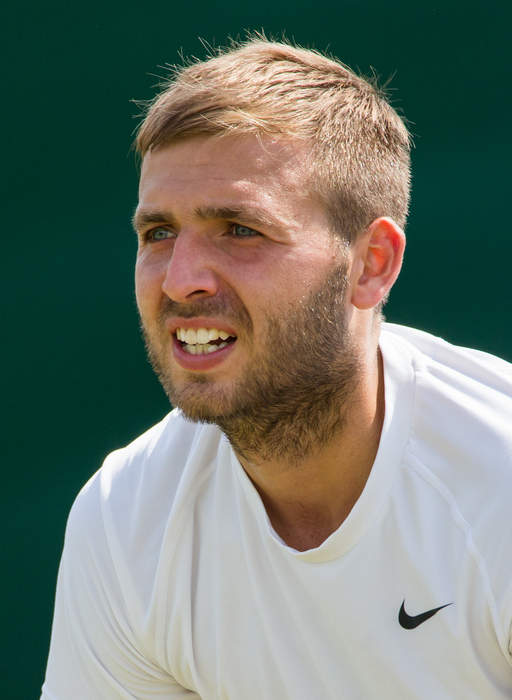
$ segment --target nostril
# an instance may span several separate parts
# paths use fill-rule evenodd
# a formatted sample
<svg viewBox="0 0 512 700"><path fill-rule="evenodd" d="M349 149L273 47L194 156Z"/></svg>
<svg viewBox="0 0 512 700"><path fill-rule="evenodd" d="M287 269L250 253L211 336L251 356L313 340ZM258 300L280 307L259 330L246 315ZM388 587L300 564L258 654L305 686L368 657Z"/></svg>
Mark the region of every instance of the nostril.
<svg viewBox="0 0 512 700"><path fill-rule="evenodd" d="M191 297L189 296L207 295L211 295L209 291L200 289L201 290L196 290L192 292L187 296Z"/></svg>

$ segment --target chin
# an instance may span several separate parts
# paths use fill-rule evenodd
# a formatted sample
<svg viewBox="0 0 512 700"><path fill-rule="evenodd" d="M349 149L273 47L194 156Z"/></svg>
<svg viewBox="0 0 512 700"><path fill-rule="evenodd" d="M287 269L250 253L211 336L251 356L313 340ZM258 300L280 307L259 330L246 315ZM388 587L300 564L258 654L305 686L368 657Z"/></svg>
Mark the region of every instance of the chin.
<svg viewBox="0 0 512 700"><path fill-rule="evenodd" d="M219 391L215 391L212 387L208 388L204 384L196 383L195 385L185 387L180 390L175 387L164 387L171 403L175 407L179 408L187 419L194 422L215 423L223 418L227 414L231 413L232 405L232 401L227 397L225 392Z"/></svg>
<svg viewBox="0 0 512 700"><path fill-rule="evenodd" d="M195 407L191 408L186 406L180 406L178 405L185 419L194 423L217 424L219 417L215 415L206 407Z"/></svg>

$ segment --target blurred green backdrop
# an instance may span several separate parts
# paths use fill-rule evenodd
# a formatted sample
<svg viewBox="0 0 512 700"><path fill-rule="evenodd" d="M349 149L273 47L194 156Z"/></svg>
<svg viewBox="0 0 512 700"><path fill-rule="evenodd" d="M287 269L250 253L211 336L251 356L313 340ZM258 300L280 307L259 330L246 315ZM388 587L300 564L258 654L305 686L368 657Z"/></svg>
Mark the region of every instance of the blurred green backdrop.
<svg viewBox="0 0 512 700"><path fill-rule="evenodd" d="M136 241L128 222L136 201L137 173L130 147L136 110L129 99L150 97L165 62L177 62L179 53L205 55L198 36L218 45L248 29L265 29L267 33L287 35L302 44L333 52L354 68L393 78L394 102L411 121L415 138L413 199L405 267L387 309L388 320L415 325L458 343L477 347L512 359L511 300L508 264L512 255L508 220L510 201L509 166L512 154L510 76L510 6L504 2L411 2L407 0L328 0L320 3L264 0L246 5L229 0L221 5L201 0L188 4L115 2L111 3L30 2L12 6L4 28L4 79L3 256L4 380L3 461L4 466L5 564L2 591L4 606L3 699L20 700L39 696L48 647L55 582L67 513L77 490L98 467L106 453L132 438L167 412L167 403L145 360L134 303L132 273Z"/></svg>

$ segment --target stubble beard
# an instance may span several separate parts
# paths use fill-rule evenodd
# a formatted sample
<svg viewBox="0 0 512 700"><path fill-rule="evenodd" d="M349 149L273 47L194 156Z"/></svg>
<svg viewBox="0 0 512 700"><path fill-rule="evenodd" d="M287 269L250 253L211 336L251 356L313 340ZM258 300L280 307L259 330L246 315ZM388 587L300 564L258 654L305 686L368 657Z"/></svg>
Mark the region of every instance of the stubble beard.
<svg viewBox="0 0 512 700"><path fill-rule="evenodd" d="M255 340L249 315L240 302L210 299L178 311L174 302L167 300L161 314L161 320L169 315L208 316L219 315L237 323L244 329L243 342L258 342L260 349L251 355L250 366L234 387L213 389L208 375L193 375L186 387L180 390L173 381L168 367L169 347L164 351L165 346L142 326L149 359L172 405L179 407L186 418L193 421L217 424L227 437L239 458L256 463L279 459L295 464L329 443L342 431L350 401L360 376L360 362L345 321L345 298L347 285L346 264L335 268L319 289L314 291L279 315L268 315L266 333L262 339Z"/></svg>

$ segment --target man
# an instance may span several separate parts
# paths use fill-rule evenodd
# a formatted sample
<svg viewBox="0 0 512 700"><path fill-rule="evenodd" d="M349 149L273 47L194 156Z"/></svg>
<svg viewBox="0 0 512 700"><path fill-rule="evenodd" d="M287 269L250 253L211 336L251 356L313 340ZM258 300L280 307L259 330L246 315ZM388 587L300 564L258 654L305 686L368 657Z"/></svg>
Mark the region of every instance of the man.
<svg viewBox="0 0 512 700"><path fill-rule="evenodd" d="M313 52L257 39L181 70L149 108L136 142L142 161L139 203L133 220L140 241L135 273L137 300L150 358L175 410L129 446L112 454L80 493L70 515L59 576L52 640L43 697L49 700L108 698L168 698L306 700L345 698L503 698L511 696L512 534L509 499L512 487L511 366L483 353L455 347L423 332L382 323L381 308L401 268L409 190L409 138L405 125L376 89L342 65Z"/></svg>

